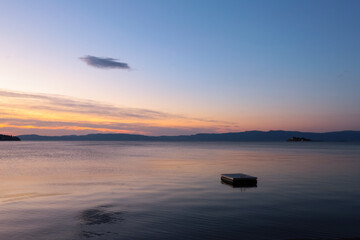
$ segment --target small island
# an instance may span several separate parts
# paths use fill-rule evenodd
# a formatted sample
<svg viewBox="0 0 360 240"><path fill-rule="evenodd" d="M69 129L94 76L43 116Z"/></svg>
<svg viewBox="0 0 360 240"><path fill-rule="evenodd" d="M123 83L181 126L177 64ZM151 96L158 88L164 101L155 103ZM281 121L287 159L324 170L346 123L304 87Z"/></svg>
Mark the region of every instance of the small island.
<svg viewBox="0 0 360 240"><path fill-rule="evenodd" d="M7 135L0 134L0 141L21 141L21 139L19 137Z"/></svg>
<svg viewBox="0 0 360 240"><path fill-rule="evenodd" d="M302 142L307 141L311 141L313 140L301 137L293 137L289 139L288 138L287 142Z"/></svg>

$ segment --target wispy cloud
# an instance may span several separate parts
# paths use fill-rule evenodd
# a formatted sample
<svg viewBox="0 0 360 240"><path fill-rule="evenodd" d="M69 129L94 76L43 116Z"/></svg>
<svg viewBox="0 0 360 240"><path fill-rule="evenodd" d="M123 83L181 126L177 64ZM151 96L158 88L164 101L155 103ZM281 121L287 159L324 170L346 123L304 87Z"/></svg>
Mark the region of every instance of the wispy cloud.
<svg viewBox="0 0 360 240"><path fill-rule="evenodd" d="M98 68L107 69L117 69L130 70L130 66L126 63L122 62L120 62L116 59L112 58L104 58L88 55L86 56L78 58L86 63L90 66Z"/></svg>
<svg viewBox="0 0 360 240"><path fill-rule="evenodd" d="M14 134L28 134L32 133L50 135L77 134L82 134L98 132L121 133L133 133L153 135L166 135L189 134L201 132L210 132L229 131L235 126L232 123L215 121L207 119L193 118L176 114L139 108L121 107L114 105L88 100L74 98L58 95L26 93L3 90L0 89L0 132L4 132Z"/></svg>
<svg viewBox="0 0 360 240"><path fill-rule="evenodd" d="M17 108L27 104L31 106L31 109L43 110L61 112L70 112L82 114L88 114L93 115L93 114L113 116L127 118L150 119L176 117L166 113L145 109L134 108L126 107L120 107L108 104L100 103L95 101L65 97L67 96L55 95L22 93L4 90L0 90L0 97L5 98L12 99L11 104L12 106L16 106L18 102L20 106L15 107Z"/></svg>

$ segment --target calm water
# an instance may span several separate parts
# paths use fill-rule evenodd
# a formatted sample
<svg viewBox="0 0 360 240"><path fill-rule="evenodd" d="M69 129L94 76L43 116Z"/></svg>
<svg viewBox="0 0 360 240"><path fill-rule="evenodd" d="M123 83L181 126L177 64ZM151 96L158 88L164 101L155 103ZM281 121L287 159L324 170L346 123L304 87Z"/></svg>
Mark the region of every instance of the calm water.
<svg viewBox="0 0 360 240"><path fill-rule="evenodd" d="M314 238L360 237L360 145L341 143L169 143L108 142L0 142L0 240L13 240L144 239L268 239ZM220 173L242 172L259 177L258 187L254 188L233 188L220 182Z"/></svg>

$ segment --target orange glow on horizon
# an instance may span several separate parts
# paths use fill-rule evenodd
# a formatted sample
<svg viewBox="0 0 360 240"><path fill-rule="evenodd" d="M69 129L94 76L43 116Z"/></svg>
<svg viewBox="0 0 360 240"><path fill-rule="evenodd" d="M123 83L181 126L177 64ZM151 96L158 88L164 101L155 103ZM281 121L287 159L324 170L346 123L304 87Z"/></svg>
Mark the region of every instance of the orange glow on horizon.
<svg viewBox="0 0 360 240"><path fill-rule="evenodd" d="M4 124L0 124L0 128L9 128L28 129L37 129L56 130L76 130L74 131L83 130L93 130L99 132L123 133L134 134L144 134L144 132L138 131L134 131L117 129L99 128L86 127L70 126L59 126L55 127L45 126L46 127L42 126L22 125L16 125Z"/></svg>
<svg viewBox="0 0 360 240"><path fill-rule="evenodd" d="M34 129L34 134L39 130L62 130L78 132L80 131L84 132L132 133L150 135L163 135L163 131L178 132L184 131L194 133L203 131L220 132L235 129L233 124L217 121L195 118L145 109L141 109L121 107L90 101L54 95L31 94L3 91L4 95L0 95L0 112L3 119L0 123L0 128L7 132L15 130L19 136L23 132L18 130Z"/></svg>

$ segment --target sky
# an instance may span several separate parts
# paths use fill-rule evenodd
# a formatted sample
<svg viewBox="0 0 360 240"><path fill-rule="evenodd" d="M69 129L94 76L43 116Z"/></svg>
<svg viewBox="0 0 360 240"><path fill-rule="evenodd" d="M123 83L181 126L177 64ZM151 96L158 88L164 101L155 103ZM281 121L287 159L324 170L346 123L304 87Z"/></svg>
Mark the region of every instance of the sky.
<svg viewBox="0 0 360 240"><path fill-rule="evenodd" d="M345 130L360 130L360 1L260 1L164 0L72 1L0 0L0 133L16 135L25 134L57 135L99 133L133 133L151 135L168 135L191 134L203 132L233 132L251 130L289 130L323 132Z"/></svg>

